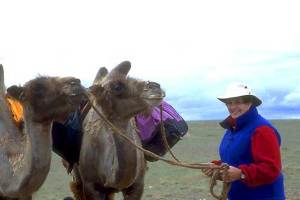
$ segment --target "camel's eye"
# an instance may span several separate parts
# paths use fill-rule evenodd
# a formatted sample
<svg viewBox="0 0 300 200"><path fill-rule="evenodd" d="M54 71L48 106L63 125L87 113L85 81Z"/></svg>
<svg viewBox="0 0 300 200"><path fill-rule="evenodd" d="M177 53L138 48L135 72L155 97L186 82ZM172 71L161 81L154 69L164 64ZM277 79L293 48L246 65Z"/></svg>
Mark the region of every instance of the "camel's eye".
<svg viewBox="0 0 300 200"><path fill-rule="evenodd" d="M126 87L124 83L120 82L115 82L111 84L110 87L112 91L115 95L120 95L125 91Z"/></svg>

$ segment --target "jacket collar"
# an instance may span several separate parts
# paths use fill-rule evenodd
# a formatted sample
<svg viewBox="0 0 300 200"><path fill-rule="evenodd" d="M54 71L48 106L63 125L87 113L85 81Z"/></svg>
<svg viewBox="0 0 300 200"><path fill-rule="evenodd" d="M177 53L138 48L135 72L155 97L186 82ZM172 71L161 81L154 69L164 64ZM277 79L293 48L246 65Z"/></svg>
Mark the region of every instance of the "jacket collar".
<svg viewBox="0 0 300 200"><path fill-rule="evenodd" d="M230 116L226 118L226 119L221 122L220 123L221 127L223 127L225 129L230 129L236 131L240 129L247 124L252 120L255 119L258 114L258 112L255 106L251 106L249 110L245 113L239 117L234 121L234 123L232 122L232 118Z"/></svg>

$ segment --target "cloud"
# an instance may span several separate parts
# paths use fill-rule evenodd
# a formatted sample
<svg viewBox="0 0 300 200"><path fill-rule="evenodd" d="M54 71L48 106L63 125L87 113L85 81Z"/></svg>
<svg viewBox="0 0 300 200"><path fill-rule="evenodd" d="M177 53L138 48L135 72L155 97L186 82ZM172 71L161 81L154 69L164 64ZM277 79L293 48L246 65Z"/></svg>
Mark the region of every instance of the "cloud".
<svg viewBox="0 0 300 200"><path fill-rule="evenodd" d="M299 66L298 52L289 53L275 54L265 57L258 57L247 65L235 64L228 68L219 68L217 67L205 68L204 73L200 73L201 70L197 70L197 73L193 73L181 80L176 81L177 87L170 87L171 91L167 92L170 101L176 105L177 107L187 119L221 119L227 116L227 111L224 106L215 97L221 94L227 85L232 82L243 82L252 87L254 92L263 100L263 104L259 108L265 117L273 119L290 118L296 118L300 116L299 112L300 102L300 88L299 90L300 80L298 76L300 71Z"/></svg>
<svg viewBox="0 0 300 200"><path fill-rule="evenodd" d="M291 91L286 95L285 95L281 104L288 107L294 107L292 108L296 107L300 108L300 88L299 86L296 88L292 91Z"/></svg>
<svg viewBox="0 0 300 200"><path fill-rule="evenodd" d="M6 85L17 84L22 84L40 74L54 76L78 76L86 87L90 85L99 67L105 66L110 70L120 62L127 60L132 61L132 68L129 75L137 78L159 82L166 91L168 100L183 115L188 119L220 119L226 116L227 112L225 107L216 98L230 82L243 82L249 85L264 102L260 109L268 117L293 117L298 116L299 101L300 43L300 26L296 26L300 17L299 8L300 3L296 1L259 1L243 2L234 0L222 1L185 1L169 0L163 1L155 0L147 2L136 0L122 1L118 0L104 1L63 1L55 0L47 2L41 2L34 0L20 1L6 1L1 4L0 21L2 30L0 34L0 62L4 65Z"/></svg>

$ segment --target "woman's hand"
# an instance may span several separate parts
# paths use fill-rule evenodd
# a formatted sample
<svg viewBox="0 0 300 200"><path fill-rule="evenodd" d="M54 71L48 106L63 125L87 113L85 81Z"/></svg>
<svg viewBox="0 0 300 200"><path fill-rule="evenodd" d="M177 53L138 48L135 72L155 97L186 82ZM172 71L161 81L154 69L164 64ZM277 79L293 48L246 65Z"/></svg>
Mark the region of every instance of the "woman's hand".
<svg viewBox="0 0 300 200"><path fill-rule="evenodd" d="M201 169L203 173L207 176L211 177L213 174L213 168L217 166L217 165L213 163L209 163L209 166L207 168L203 169Z"/></svg>
<svg viewBox="0 0 300 200"><path fill-rule="evenodd" d="M230 166L227 172L227 173L226 175L224 170L222 173L222 177L225 182L232 182L236 180L240 180L241 179L241 175L242 173L241 169L231 166Z"/></svg>

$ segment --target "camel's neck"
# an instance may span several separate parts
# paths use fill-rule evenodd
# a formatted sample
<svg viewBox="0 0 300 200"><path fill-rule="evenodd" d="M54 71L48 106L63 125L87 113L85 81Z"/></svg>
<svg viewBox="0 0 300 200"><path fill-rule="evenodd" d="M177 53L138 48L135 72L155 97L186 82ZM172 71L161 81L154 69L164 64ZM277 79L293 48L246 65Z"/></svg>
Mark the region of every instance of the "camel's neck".
<svg viewBox="0 0 300 200"><path fill-rule="evenodd" d="M2 144L3 149L0 149L1 157L3 156L4 162L0 163L0 176L6 179L0 178L0 194L3 193L2 195L15 197L33 193L39 188L44 181L48 173L51 159L51 137L50 133L51 129L51 123L43 123L45 124L37 123L32 121L32 113L29 107L24 106L24 134L18 133L18 137L13 139L14 141L10 140L6 143Z"/></svg>
<svg viewBox="0 0 300 200"><path fill-rule="evenodd" d="M99 173L108 172L103 175L107 184L116 188L122 188L126 187L135 181L140 172L141 167L144 161L143 158L143 153L136 148L117 133L101 120L96 112L92 111L86 120L88 122L84 128L84 138L81 157L81 162L87 161L90 155L88 151L95 151L90 144L99 142L99 145L105 150L97 150L97 157L91 159L98 165L96 167L99 171ZM136 144L141 146L140 140L135 129L134 120L115 118L111 118L110 122ZM100 113L102 109L98 106ZM90 165L86 165L82 168L89 166ZM95 133L96 139L94 136Z"/></svg>

